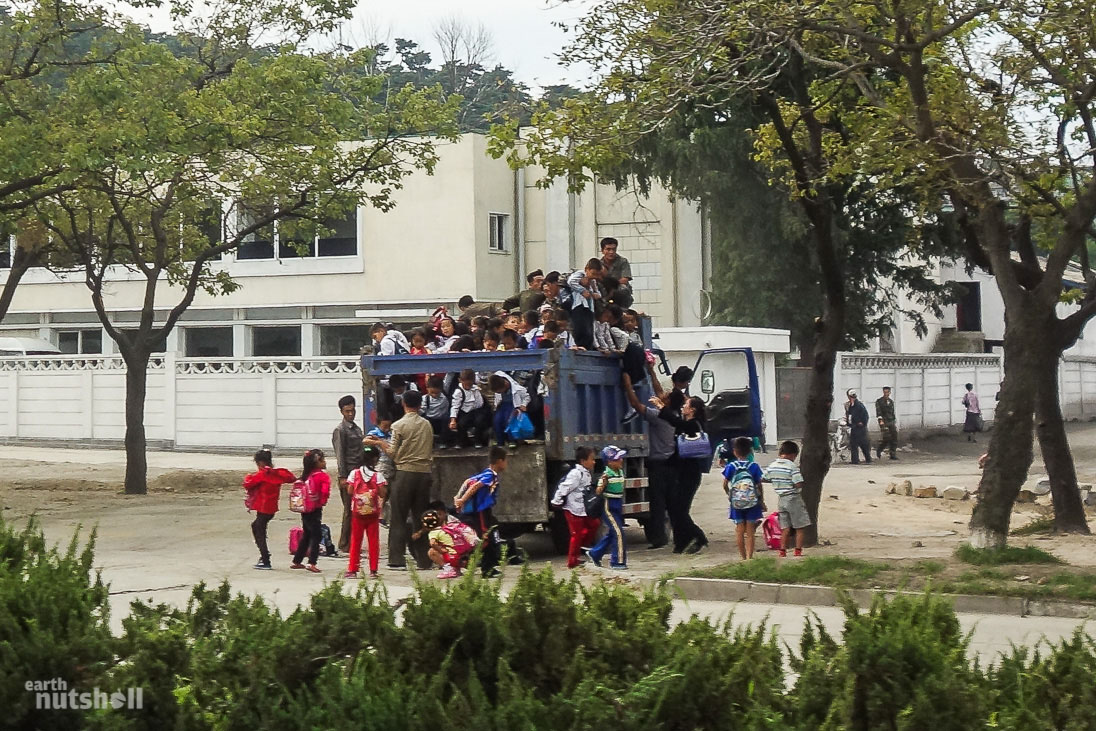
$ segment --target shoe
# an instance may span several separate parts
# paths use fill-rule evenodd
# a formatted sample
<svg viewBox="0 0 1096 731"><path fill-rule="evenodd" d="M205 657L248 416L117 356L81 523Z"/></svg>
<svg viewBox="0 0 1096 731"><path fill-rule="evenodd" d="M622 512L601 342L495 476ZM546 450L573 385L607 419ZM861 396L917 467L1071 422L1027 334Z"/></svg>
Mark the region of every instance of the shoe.
<svg viewBox="0 0 1096 731"><path fill-rule="evenodd" d="M802 554L802 549L795 549L793 555L796 557L802 557L803 553Z"/></svg>
<svg viewBox="0 0 1096 731"><path fill-rule="evenodd" d="M483 578L499 578L503 575L501 569L495 568L483 574Z"/></svg>
<svg viewBox="0 0 1096 731"><path fill-rule="evenodd" d="M263 562L265 561L260 561L254 565L254 568L260 570L272 570L272 566L269 561Z"/></svg>
<svg viewBox="0 0 1096 731"><path fill-rule="evenodd" d="M619 571L627 570L628 568L627 564L610 564L609 568L612 570L621 570Z"/></svg>
<svg viewBox="0 0 1096 731"><path fill-rule="evenodd" d="M889 459L897 461L898 459L899 458L895 455L890 455Z"/></svg>
<svg viewBox="0 0 1096 731"><path fill-rule="evenodd" d="M694 540L690 545L686 547L685 552L687 554L697 554L704 548L708 545L708 541L701 542L694 539Z"/></svg>
<svg viewBox="0 0 1096 731"><path fill-rule="evenodd" d="M630 423L635 420L638 416L638 412L633 409L630 406L628 410L622 419L622 424L626 425Z"/></svg>
<svg viewBox="0 0 1096 731"><path fill-rule="evenodd" d="M313 564L309 564L306 568L309 572L316 573L320 573L323 571Z"/></svg>
<svg viewBox="0 0 1096 731"><path fill-rule="evenodd" d="M387 569L391 571L407 571L406 565L387 565Z"/></svg>
<svg viewBox="0 0 1096 731"><path fill-rule="evenodd" d="M788 555L786 549L778 549L779 551L779 557L784 558Z"/></svg>
<svg viewBox="0 0 1096 731"><path fill-rule="evenodd" d="M594 558L590 549L583 549L583 552L587 559L589 563L593 564L596 568L602 568L602 565L599 559Z"/></svg>
<svg viewBox="0 0 1096 731"><path fill-rule="evenodd" d="M450 579L459 577L460 575L459 571L451 565L447 565L441 569L437 575L437 579Z"/></svg>
<svg viewBox="0 0 1096 731"><path fill-rule="evenodd" d="M876 458L879 459L881 458L881 449L877 448L876 451Z"/></svg>
<svg viewBox="0 0 1096 731"><path fill-rule="evenodd" d="M652 544L647 546L647 550L657 550L663 548L668 545L668 542L660 542L662 543Z"/></svg>
<svg viewBox="0 0 1096 731"><path fill-rule="evenodd" d="M684 548L675 547L672 552L674 554L681 554L684 552Z"/></svg>
<svg viewBox="0 0 1096 731"><path fill-rule="evenodd" d="M369 577L371 579L375 580L379 578L379 573L376 571L371 571Z"/></svg>
<svg viewBox="0 0 1096 731"><path fill-rule="evenodd" d="M507 442L506 446L510 449L513 450L517 449L518 447L519 446L517 442Z"/></svg>
<svg viewBox="0 0 1096 731"><path fill-rule="evenodd" d="M355 571L346 571L343 576L344 579L359 579L359 574Z"/></svg>
<svg viewBox="0 0 1096 731"><path fill-rule="evenodd" d="M438 444L436 448L440 450L444 450L449 448L449 444Z"/></svg>
<svg viewBox="0 0 1096 731"><path fill-rule="evenodd" d="M306 565L299 563L293 563L290 565L290 569L304 569Z"/></svg>

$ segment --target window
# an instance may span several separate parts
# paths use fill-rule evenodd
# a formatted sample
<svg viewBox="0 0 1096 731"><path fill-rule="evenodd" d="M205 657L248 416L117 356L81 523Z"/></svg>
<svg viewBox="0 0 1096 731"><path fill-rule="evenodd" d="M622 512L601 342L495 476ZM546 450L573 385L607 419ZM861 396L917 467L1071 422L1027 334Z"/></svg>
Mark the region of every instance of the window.
<svg viewBox="0 0 1096 731"><path fill-rule="evenodd" d="M272 326L270 327L252 327L252 354L257 357L286 356L297 357L301 355L301 326Z"/></svg>
<svg viewBox="0 0 1096 731"><path fill-rule="evenodd" d="M340 256L354 256L358 254L357 213L356 209L342 217L325 221L322 234L309 237L293 230L300 227L295 221L277 221L247 236L237 250L236 256L238 260L310 258ZM239 227L246 227L260 215L269 215L270 208L262 209L242 207L237 218Z"/></svg>
<svg viewBox="0 0 1096 731"><path fill-rule="evenodd" d="M333 356L358 355L362 346L370 342L372 338L370 333L371 325L333 325L320 327L320 355Z"/></svg>
<svg viewBox="0 0 1096 731"><path fill-rule="evenodd" d="M62 331L58 333L58 349L64 354L102 354L102 329L90 329L76 331Z"/></svg>
<svg viewBox="0 0 1096 731"><path fill-rule="evenodd" d="M184 352L186 357L207 357L211 358L232 357L234 353L233 336L233 327L188 327L182 329L184 340Z"/></svg>
<svg viewBox="0 0 1096 731"><path fill-rule="evenodd" d="M489 213L489 250L495 252L506 252L508 248L509 215L498 213Z"/></svg>
<svg viewBox="0 0 1096 731"><path fill-rule="evenodd" d="M163 353L167 352L167 340L166 335L156 342L150 352L155 353ZM120 331L133 335L136 335L137 331L136 329L124 329ZM160 325L154 325L154 329L160 327Z"/></svg>

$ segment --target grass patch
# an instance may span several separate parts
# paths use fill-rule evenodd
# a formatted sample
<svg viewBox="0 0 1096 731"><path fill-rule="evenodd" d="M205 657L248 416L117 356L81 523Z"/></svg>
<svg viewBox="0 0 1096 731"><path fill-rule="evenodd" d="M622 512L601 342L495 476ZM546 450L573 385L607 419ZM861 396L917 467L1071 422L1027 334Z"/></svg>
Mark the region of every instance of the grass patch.
<svg viewBox="0 0 1096 731"><path fill-rule="evenodd" d="M1054 519L1050 516L1037 518L1026 524L1010 531L1010 535L1017 536L1027 536L1054 532Z"/></svg>
<svg viewBox="0 0 1096 731"><path fill-rule="evenodd" d="M722 565L709 569L697 571L693 575L717 578L779 583L812 584L853 588L874 577L885 570L885 565L875 562L838 556L818 556L792 560L778 560L773 557L758 557L751 560Z"/></svg>
<svg viewBox="0 0 1096 731"><path fill-rule="evenodd" d="M978 549L966 544L961 544L956 550L955 554L958 559L966 563L979 566L996 566L1010 564L1060 564L1064 563L1060 558L1034 546L1009 546L999 549Z"/></svg>

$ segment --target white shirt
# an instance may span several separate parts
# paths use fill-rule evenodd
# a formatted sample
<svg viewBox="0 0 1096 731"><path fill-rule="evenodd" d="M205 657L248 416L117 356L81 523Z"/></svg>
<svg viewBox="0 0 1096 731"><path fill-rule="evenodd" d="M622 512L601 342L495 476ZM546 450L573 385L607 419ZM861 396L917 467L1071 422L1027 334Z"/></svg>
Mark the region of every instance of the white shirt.
<svg viewBox="0 0 1096 731"><path fill-rule="evenodd" d="M590 472L580 464L576 464L560 483L551 502L576 516L586 516L584 497L584 489L592 484L592 478Z"/></svg>
<svg viewBox="0 0 1096 731"><path fill-rule="evenodd" d="M523 386L519 384L510 376L504 372L496 370L495 375L501 376L507 379L511 385L512 402L515 409L527 407L531 399L527 389ZM502 400L502 393L494 393L494 406L499 406Z"/></svg>
<svg viewBox="0 0 1096 731"><path fill-rule="evenodd" d="M467 413L484 406L485 402L482 392L478 386L474 385L469 390L465 390L463 386L458 385L457 389L453 392L450 407L450 418L456 418L460 412Z"/></svg>

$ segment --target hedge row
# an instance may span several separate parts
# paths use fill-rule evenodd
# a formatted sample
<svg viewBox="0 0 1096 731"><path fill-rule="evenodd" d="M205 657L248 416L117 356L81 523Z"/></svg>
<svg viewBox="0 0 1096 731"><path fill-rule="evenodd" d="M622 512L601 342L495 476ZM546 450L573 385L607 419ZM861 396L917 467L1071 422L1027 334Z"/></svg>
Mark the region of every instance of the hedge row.
<svg viewBox="0 0 1096 731"><path fill-rule="evenodd" d="M446 587L426 584L395 609L379 587L363 586L351 597L337 583L314 595L310 605L284 618L261 599L233 596L228 585L196 588L185 610L134 602L119 637L109 633L107 589L92 570L94 536L82 550L75 539L65 551L49 547L33 522L22 532L0 525L0 707L7 711L0 723L17 728L190 729L581 729L1025 729L1096 729L1096 647L1084 634L1037 652L1018 648L987 669L969 659L968 642L947 602L933 595L876 602L866 613L848 605L843 644L809 620L799 648L785 648L769 629L716 625L697 618L670 625L671 597L602 585L588 588L543 572L525 571L506 597L496 583L468 577ZM142 687L142 710L41 710L24 682L57 677L79 690Z"/></svg>

